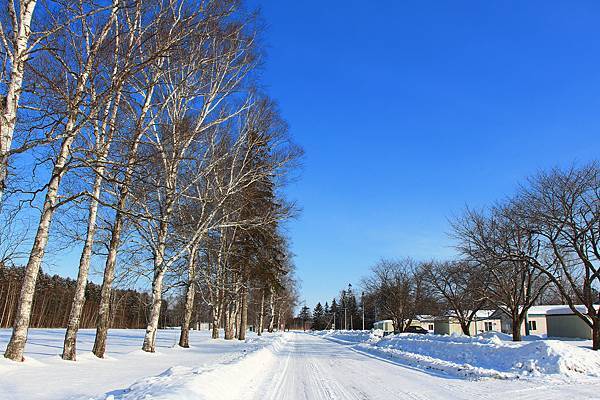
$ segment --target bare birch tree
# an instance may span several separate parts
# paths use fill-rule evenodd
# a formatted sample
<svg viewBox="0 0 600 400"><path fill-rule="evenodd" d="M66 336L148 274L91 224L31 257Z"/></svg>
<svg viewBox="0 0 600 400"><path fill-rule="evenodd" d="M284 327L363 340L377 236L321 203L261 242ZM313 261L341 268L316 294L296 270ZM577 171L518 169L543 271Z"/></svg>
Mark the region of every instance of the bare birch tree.
<svg viewBox="0 0 600 400"><path fill-rule="evenodd" d="M60 204L58 196L61 181L65 173L70 156L71 146L82 128L80 109L88 93L90 76L96 63L96 59L109 34L114 23L118 7L118 0L114 0L113 5L104 20L90 25L83 18L78 24L82 28L83 36L81 44L86 49L80 53L86 56L77 59L76 65L69 67L66 73L72 75L75 87L72 94L68 95L63 134L47 186L43 207L33 245L26 268L26 273L19 301L19 305L13 329L13 333L5 353L5 357L18 361L22 361L30 319L35 284L46 248L51 220L56 209ZM57 65L67 66L73 63L61 58L61 53L56 53ZM65 32L72 33L74 29L66 29ZM94 110L87 115L94 115ZM92 108L98 105L93 103Z"/></svg>

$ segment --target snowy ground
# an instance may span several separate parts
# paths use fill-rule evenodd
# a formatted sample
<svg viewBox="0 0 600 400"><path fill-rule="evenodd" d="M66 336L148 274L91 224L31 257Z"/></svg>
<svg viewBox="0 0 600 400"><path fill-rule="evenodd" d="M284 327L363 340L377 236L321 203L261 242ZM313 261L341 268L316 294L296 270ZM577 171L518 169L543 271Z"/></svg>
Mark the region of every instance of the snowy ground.
<svg viewBox="0 0 600 400"><path fill-rule="evenodd" d="M81 360L76 363L63 362L59 356L63 330L32 330L27 353L28 360L23 364L0 360L0 399L100 399L104 400L213 399L217 400L254 399L374 399L494 399L501 398L524 399L600 399L600 378L594 377L592 371L580 371L541 369L534 373L519 373L522 369L511 370L511 362L500 363L497 356L484 367L471 364L470 368L495 369L502 374L492 375L460 374L459 352L450 349L462 348L472 364L486 360L478 354L487 351L525 353L526 346L545 346L546 341L531 342L520 346L500 342L497 338L482 338L469 340L414 337L375 339L368 333L330 333L323 335L296 333L276 334L259 338L252 336L248 342L210 340L207 333L192 332L191 340L192 348L187 350L175 348L178 331L159 331L159 351L155 355L138 351L143 331L112 331L109 340L109 360L96 360L89 354L94 332L84 331L80 348ZM572 354L594 361L596 353L566 343L568 352L558 348L559 357L537 363L546 367ZM437 362L454 363L456 368L435 368L423 358L426 353ZM2 330L0 334L0 350L4 349L10 332ZM415 354L415 359L400 352ZM520 350L505 350L512 347L520 347ZM531 357L538 357L534 350Z"/></svg>
<svg viewBox="0 0 600 400"><path fill-rule="evenodd" d="M511 342L511 335L489 332L475 337L440 335L402 334L385 336L365 331L323 331L315 334L321 337L343 343L352 343L355 350L390 359L422 369L439 371L445 374L468 378L529 379L537 378L567 381L583 380L587 381L591 378L600 378L600 352L591 351L591 341L581 340L577 341L551 340L529 337L524 342Z"/></svg>
<svg viewBox="0 0 600 400"><path fill-rule="evenodd" d="M106 394L119 394L121 390L127 388L139 379L160 374L172 367L210 368L222 363L233 362L239 359L249 352L263 347L276 337L264 337L259 341L257 336L251 335L247 343L237 341L211 340L209 332L190 331L190 349L182 349L176 346L179 330L160 330L157 339L157 351L153 355L140 350L144 335L144 330L111 330L108 337L107 358L103 360L96 358L92 353L95 330L80 330L78 344L78 362L63 361L60 357L64 335L64 329L31 329L26 349L26 361L22 363L15 363L0 357L0 399L22 400L39 399L86 399L92 397L106 398ZM11 332L7 329L0 329L0 350L3 354Z"/></svg>

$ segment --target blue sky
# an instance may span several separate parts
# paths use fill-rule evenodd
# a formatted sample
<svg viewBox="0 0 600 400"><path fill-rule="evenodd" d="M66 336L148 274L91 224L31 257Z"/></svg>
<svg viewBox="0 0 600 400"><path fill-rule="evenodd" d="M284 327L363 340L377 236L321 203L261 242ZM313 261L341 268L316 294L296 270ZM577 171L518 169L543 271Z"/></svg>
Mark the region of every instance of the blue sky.
<svg viewBox="0 0 600 400"><path fill-rule="evenodd" d="M448 218L459 213L467 203L478 208L510 194L524 177L544 168L599 158L600 118L600 2L533 1L301 1L254 0L249 4L260 7L267 27L264 38L268 53L264 68L265 90L278 102L296 140L306 151L301 179L287 189L290 198L297 200L303 210L299 219L288 224L303 294L308 305L330 299L349 282L357 284L379 258L410 256L419 259L453 257L452 241L448 238Z"/></svg>

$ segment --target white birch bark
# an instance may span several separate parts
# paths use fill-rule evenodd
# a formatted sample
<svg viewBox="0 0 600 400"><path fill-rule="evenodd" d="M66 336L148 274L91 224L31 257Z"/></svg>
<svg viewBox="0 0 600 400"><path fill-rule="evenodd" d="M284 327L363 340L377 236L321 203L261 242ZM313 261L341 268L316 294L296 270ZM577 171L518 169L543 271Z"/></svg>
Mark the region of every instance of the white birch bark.
<svg viewBox="0 0 600 400"><path fill-rule="evenodd" d="M269 309L269 321L268 332L271 333L274 331L274 321L275 317L274 302L274 293L273 289L270 290Z"/></svg>
<svg viewBox="0 0 600 400"><path fill-rule="evenodd" d="M111 236L104 270L100 296L100 302L98 312L98 317L96 323L96 335L92 352L99 358L103 358L106 350L106 341L108 333L110 318L110 303L112 290L112 286L115 276L117 256L121 240L121 236L124 226L126 213L125 212L134 168L137 158L137 153L141 139L145 131L142 127L142 122L149 110L154 92L154 86L151 86L146 93L145 99L136 128L136 133L132 141L129 151L123 182L119 186L119 195L116 207L114 220L112 225Z"/></svg>
<svg viewBox="0 0 600 400"><path fill-rule="evenodd" d="M78 274L75 291L64 341L62 359L76 361L76 338L80 323L81 315L85 301L85 291L87 284L96 228L96 223L99 203L98 202L101 192L103 177L106 167L107 158L114 132L117 115L122 92L119 88L114 100L112 114L108 123L109 131L104 139L99 139L100 153L93 186L92 195L90 202L86 237L80 259Z"/></svg>
<svg viewBox="0 0 600 400"><path fill-rule="evenodd" d="M142 350L148 352L155 352L156 333L158 328L159 321L162 302L162 291L163 281L166 271L165 255L167 234L168 234L168 220L173 210L169 207L166 211L165 219L161 221L158 234L158 244L154 256L154 272L152 284L152 301L149 322L146 329Z"/></svg>
<svg viewBox="0 0 600 400"><path fill-rule="evenodd" d="M260 336L262 335L264 328L264 308L265 298L264 289L261 289L261 298L259 314L259 318L257 334Z"/></svg>
<svg viewBox="0 0 600 400"><path fill-rule="evenodd" d="M13 34L14 32L13 44L14 48L13 53L9 54L9 59L11 63L11 72L4 106L0 113L0 201L4 192L7 177L8 165L8 153L10 152L17 119L17 115L23 82L25 65L27 61L29 54L28 44L31 32L30 26L37 0L20 0L20 8L19 17L17 18L12 2L9 2L9 13L13 13Z"/></svg>
<svg viewBox="0 0 600 400"><path fill-rule="evenodd" d="M66 167L70 154L71 146L79 131L78 124L79 108L73 108L70 112L65 128L65 136L63 140L51 174L38 227L25 271L16 317L14 322L12 335L5 352L4 356L15 361L23 361L23 357L31 315L31 311L36 282L47 244L51 221L55 210L61 181L66 171ZM89 76L91 72L95 55L100 45L107 36L116 11L116 3L109 20L104 26L88 57L79 77L72 104L79 104L84 95Z"/></svg>
<svg viewBox="0 0 600 400"><path fill-rule="evenodd" d="M196 286L196 270L195 259L197 250L197 246L195 243L190 252L188 262L188 284L186 290L184 310L184 317L182 323L179 344L180 347L189 348L189 333L192 314L194 305Z"/></svg>

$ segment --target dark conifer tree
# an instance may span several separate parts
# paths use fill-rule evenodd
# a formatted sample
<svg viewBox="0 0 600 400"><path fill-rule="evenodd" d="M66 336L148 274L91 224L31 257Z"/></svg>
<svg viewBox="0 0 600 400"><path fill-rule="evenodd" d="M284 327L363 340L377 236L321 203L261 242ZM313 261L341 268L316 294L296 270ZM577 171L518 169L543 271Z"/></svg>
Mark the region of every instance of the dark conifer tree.
<svg viewBox="0 0 600 400"><path fill-rule="evenodd" d="M325 329L325 315L323 307L319 301L315 307L313 311L313 323L312 328L315 330L321 330Z"/></svg>
<svg viewBox="0 0 600 400"><path fill-rule="evenodd" d="M307 330L306 329L307 323L309 323L311 319L311 315L310 310L307 306L303 306L301 310L299 316L299 320L301 318L303 331Z"/></svg>
<svg viewBox="0 0 600 400"><path fill-rule="evenodd" d="M338 329L339 325L339 309L338 304L335 298L332 301L331 308L330 306L331 324L333 330Z"/></svg>

